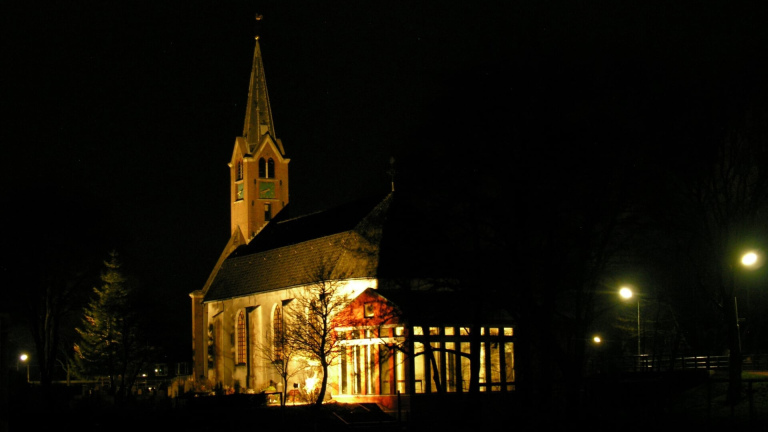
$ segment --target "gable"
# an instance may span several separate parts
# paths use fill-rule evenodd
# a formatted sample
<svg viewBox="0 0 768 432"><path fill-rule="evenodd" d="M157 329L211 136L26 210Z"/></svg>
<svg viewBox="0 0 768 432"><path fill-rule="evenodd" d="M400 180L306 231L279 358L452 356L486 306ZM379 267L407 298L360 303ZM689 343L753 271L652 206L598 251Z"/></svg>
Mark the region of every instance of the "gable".
<svg viewBox="0 0 768 432"><path fill-rule="evenodd" d="M230 162L230 167L238 160L244 159L249 153L248 151L246 139L242 137L237 137L233 149Z"/></svg>
<svg viewBox="0 0 768 432"><path fill-rule="evenodd" d="M278 147L277 145L268 132L263 137L259 145L251 149L251 153L255 159L264 155L269 155L270 157L274 156L280 163L286 163L290 161L290 159L284 158L284 153L282 150L282 146Z"/></svg>
<svg viewBox="0 0 768 432"><path fill-rule="evenodd" d="M401 322L402 317L399 308L393 303L372 288L368 288L361 293L334 317L334 327L353 327L357 328L364 327L379 327L384 325L397 324Z"/></svg>
<svg viewBox="0 0 768 432"><path fill-rule="evenodd" d="M276 160L282 163L286 163L290 162L290 159L284 157L284 151L282 147L282 143L278 140L277 144L272 138L271 135L266 133L258 144L251 149L245 137L237 137L233 149L230 161L230 164L234 164L236 160L252 157L257 157L268 152L270 157L274 156Z"/></svg>

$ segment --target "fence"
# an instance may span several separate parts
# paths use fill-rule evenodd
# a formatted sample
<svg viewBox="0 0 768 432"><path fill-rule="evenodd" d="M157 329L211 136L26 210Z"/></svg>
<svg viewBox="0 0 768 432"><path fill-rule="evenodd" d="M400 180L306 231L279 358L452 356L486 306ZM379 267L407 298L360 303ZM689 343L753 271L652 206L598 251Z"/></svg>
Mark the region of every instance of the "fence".
<svg viewBox="0 0 768 432"><path fill-rule="evenodd" d="M705 355L703 356L681 356L675 357L667 356L645 355L637 355L629 357L624 357L618 361L621 363L620 369L627 371L661 371L695 369L718 370L725 370L729 368L730 360L728 355L720 356ZM768 370L768 355L744 355L742 358L742 370Z"/></svg>

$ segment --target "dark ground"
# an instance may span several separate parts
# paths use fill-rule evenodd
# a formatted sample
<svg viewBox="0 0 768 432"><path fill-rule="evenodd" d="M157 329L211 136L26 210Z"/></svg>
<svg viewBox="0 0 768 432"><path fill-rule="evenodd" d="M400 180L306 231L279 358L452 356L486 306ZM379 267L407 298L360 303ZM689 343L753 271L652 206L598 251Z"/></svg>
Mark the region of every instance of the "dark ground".
<svg viewBox="0 0 768 432"><path fill-rule="evenodd" d="M586 428L592 431L676 430L695 431L768 431L768 376L764 373L753 373L745 377L743 399L733 407L725 402L726 381L724 375L703 373L664 373L628 374L595 378L590 381L584 394L582 408L568 413L553 401L544 413L528 408L526 402L515 396L504 399L483 397L472 399L430 397L437 403L432 406L421 403L419 409L408 416L403 413L399 422L396 413L386 414L374 405L329 403L319 410L307 405L279 407L263 405L261 395L239 395L175 399L161 398L140 400L118 408L96 398L73 400L46 412L19 402L20 398L11 398L11 412L8 432L36 430L42 426L57 430L88 430L187 431L286 429L294 430L327 431L357 430L376 431L412 430L421 431L437 428L445 430L480 430L506 424L505 429L524 430Z"/></svg>

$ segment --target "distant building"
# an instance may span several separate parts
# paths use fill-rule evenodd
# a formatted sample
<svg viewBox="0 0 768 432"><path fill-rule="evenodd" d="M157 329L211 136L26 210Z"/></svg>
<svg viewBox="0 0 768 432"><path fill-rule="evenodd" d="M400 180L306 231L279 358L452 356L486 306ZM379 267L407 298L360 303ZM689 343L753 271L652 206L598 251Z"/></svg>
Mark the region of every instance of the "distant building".
<svg viewBox="0 0 768 432"><path fill-rule="evenodd" d="M456 288L456 280L421 259L430 251L418 233L424 221L415 220L409 204L412 199L390 190L319 212L298 216L290 214L288 165L290 160L281 141L275 135L258 38L255 47L243 135L236 138L230 162L231 237L203 288L192 293L193 374L199 385L246 392L259 392L269 389L281 390L282 379L263 349L281 349L273 343L283 332L285 313L307 289L321 280L333 282L352 300L335 319L335 331L343 347L342 355L334 361L329 371L327 393L336 401L373 401L391 409L399 396L439 392L469 392L472 371L479 392L505 392L514 390L514 324L493 299L469 299ZM316 366L290 378L289 387L304 391L319 374ZM483 315L472 313L482 306Z"/></svg>

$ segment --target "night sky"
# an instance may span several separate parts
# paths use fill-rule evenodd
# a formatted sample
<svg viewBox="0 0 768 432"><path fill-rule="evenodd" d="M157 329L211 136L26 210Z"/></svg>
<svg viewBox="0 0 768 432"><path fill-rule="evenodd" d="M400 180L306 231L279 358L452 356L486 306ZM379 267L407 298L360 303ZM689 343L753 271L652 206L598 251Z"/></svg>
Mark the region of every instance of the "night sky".
<svg viewBox="0 0 768 432"><path fill-rule="evenodd" d="M1 23L3 124L2 191L6 216L3 229L3 290L14 290L39 263L26 267L41 250L50 248L66 255L74 237L79 246L119 250L127 266L167 308L159 325L188 347L190 318L188 293L202 287L229 236L228 166L235 137L241 135L255 35L259 34L276 131L290 157L291 205L297 214L313 211L389 188L389 159L396 158L396 184L419 178L420 165L439 165L448 160L467 160L501 169L522 165L533 174L557 174L556 164L632 164L633 158L670 160L669 167L695 156L696 141L766 102L768 36L765 7L737 1L710 2L434 1L157 1L5 1ZM422 172L447 174L437 166ZM506 164L503 158L511 154L518 160Z"/></svg>

